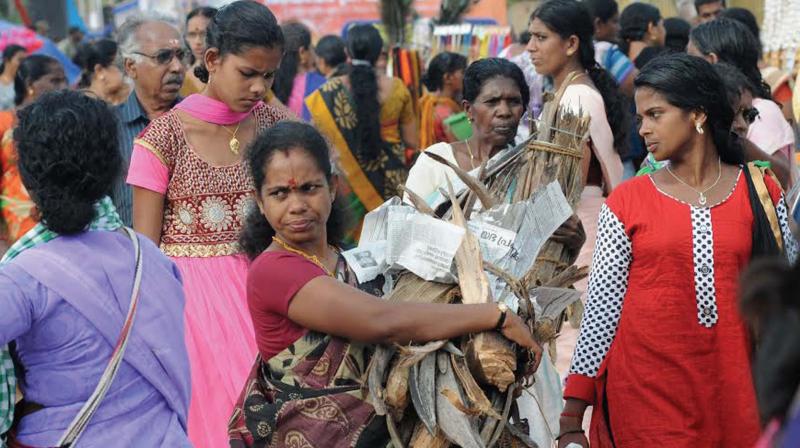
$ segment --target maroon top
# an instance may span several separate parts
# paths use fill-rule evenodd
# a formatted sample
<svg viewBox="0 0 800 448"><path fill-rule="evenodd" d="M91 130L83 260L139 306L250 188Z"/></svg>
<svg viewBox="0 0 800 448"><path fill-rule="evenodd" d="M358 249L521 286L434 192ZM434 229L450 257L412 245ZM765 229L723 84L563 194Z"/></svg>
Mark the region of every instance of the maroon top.
<svg viewBox="0 0 800 448"><path fill-rule="evenodd" d="M306 329L291 321L288 316L288 307L297 292L312 279L327 275L319 266L299 255L281 251L266 251L254 260L249 269L247 283L247 300L254 326L257 345L262 358L266 361L285 349L306 333Z"/></svg>

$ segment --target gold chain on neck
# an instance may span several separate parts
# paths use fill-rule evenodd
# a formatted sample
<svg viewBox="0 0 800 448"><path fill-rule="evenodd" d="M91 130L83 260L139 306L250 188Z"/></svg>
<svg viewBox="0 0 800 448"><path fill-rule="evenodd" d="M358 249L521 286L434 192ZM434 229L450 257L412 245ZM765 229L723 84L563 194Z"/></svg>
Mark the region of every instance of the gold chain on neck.
<svg viewBox="0 0 800 448"><path fill-rule="evenodd" d="M331 277L335 277L334 273L329 270L319 259L316 255L312 255L308 254L302 250L296 249L290 246L280 238L274 235L272 238L274 242L275 242L287 251L303 257L320 267L327 275Z"/></svg>

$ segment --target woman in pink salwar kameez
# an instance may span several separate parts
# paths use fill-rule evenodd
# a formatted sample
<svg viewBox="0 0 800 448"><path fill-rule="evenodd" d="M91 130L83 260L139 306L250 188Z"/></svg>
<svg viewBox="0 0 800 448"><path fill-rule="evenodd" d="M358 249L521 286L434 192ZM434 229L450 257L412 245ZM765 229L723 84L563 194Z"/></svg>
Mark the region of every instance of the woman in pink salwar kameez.
<svg viewBox="0 0 800 448"><path fill-rule="evenodd" d="M237 243L248 209L253 206L253 182L241 156L257 133L286 118L283 112L261 102L279 65L283 51L283 36L275 18L265 6L253 2L239 1L222 8L209 24L204 62L195 74L208 84L203 92L189 96L168 113L153 121L135 142L127 180L134 188L134 228L154 240L179 268L185 285L186 343L192 368L192 392L188 426L190 439L196 447L222 447L228 445L227 422L252 364L256 351L253 328L246 301L246 280L248 264Z"/></svg>

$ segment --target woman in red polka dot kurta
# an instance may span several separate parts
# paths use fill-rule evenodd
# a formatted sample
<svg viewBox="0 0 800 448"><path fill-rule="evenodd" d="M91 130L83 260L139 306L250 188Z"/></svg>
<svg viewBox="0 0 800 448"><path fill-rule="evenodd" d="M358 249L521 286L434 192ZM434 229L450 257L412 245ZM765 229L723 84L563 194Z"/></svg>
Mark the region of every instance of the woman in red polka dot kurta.
<svg viewBox="0 0 800 448"><path fill-rule="evenodd" d="M754 216L746 178L735 141L719 129L729 129L733 113L713 101L722 86L709 63L684 55L665 58L637 78L636 107L642 124L640 133L657 160L670 160L670 167L632 180L615 189L601 210L586 309L565 392L567 403L561 419L561 447L571 441L585 445L579 422L586 405L594 405L590 435L593 447L752 447L759 434L758 412L750 370L750 335L737 310L738 277L751 258ZM786 204L779 185L766 175L764 180L779 218L784 252L793 260L797 255L797 244L789 230ZM700 173L700 181L694 185L682 179L693 179L692 173Z"/></svg>

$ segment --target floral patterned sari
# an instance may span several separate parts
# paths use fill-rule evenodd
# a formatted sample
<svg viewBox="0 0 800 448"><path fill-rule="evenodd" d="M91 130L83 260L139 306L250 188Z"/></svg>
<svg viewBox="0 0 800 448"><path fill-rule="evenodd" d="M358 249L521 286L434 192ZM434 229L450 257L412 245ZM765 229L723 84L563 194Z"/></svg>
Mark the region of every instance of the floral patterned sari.
<svg viewBox="0 0 800 448"><path fill-rule="evenodd" d="M371 156L369 151L361 147L358 137L358 121L353 100L349 91L342 78L336 78L329 81L318 90L306 98L306 105L310 112L314 123L336 150L340 167L344 175L339 187L339 194L346 199L348 216L353 216L359 224L366 213L376 208L389 198L400 195L399 187L404 184L408 174L408 168L405 163L405 148L399 137L398 126L416 120L408 91L400 80L395 80L393 92L381 106L381 135L386 144L377 157ZM345 240L345 245L356 242L360 225Z"/></svg>

